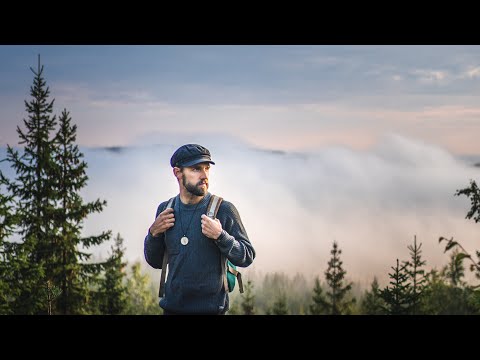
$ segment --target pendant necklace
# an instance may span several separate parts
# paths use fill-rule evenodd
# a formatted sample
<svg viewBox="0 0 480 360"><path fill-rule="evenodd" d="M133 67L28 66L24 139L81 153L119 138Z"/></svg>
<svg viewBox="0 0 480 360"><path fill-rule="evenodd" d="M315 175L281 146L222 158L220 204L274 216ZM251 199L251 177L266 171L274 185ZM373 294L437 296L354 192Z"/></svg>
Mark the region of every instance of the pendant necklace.
<svg viewBox="0 0 480 360"><path fill-rule="evenodd" d="M184 232L183 228L182 217L180 212L180 224L183 235L184 234L180 240L181 244L185 246L186 245L188 244L189 240L187 236L186 235L191 224L198 206L201 201L201 199L196 205L195 207L192 215L188 226L186 230ZM179 209L180 211L180 207L179 205Z"/></svg>

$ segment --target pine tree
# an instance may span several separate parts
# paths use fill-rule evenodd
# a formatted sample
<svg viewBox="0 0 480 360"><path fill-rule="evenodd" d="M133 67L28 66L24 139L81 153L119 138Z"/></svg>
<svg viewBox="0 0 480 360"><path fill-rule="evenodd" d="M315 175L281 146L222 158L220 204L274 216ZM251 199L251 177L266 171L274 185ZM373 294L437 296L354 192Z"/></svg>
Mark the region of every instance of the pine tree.
<svg viewBox="0 0 480 360"><path fill-rule="evenodd" d="M422 313L430 315L479 315L480 309L478 302L478 294L470 287L466 287L462 288L451 285L451 279L448 279L444 271L440 272L434 269L426 274L427 284L424 291L421 302L422 308Z"/></svg>
<svg viewBox="0 0 480 360"><path fill-rule="evenodd" d="M474 180L470 180L470 187L462 189L456 191L455 196L465 195L470 199L471 203L471 207L466 216L467 219L473 219L476 223L480 221L480 190L478 186ZM453 236L450 240L444 237L439 237L439 243L446 240L445 252L455 247L458 251L456 254L457 259L456 262L461 262L464 258L469 259L472 263L470 266L470 270L475 272L476 279L480 279L480 251L478 250L475 251L477 257L477 261L476 263L471 254L465 250L461 244L453 240Z"/></svg>
<svg viewBox="0 0 480 360"><path fill-rule="evenodd" d="M124 314L133 315L162 314L162 311L158 304L157 295L154 293L159 290L152 291L151 286L151 277L147 274L142 274L140 262L135 262L131 267L131 272L127 278L126 284L127 294L127 305Z"/></svg>
<svg viewBox="0 0 480 360"><path fill-rule="evenodd" d="M88 177L86 173L87 164L83 160L83 156L75 142L77 126L71 123L71 117L65 108L59 118L59 128L54 140L54 157L57 165L56 167L55 186L58 205L54 210L54 220L55 228L59 229L56 235L56 245L55 249L57 262L53 272L54 283L59 285L62 291L58 300L60 313L65 314L88 314L96 311L93 299L102 302L95 293L99 285L99 276L106 264L99 262L91 262L91 253L78 250L101 244L111 238L111 231L104 231L100 235L81 238L82 223L89 214L102 211L107 202L98 200L91 202L85 203L78 192L87 185Z"/></svg>
<svg viewBox="0 0 480 360"><path fill-rule="evenodd" d="M407 274L409 275L411 286L410 298L411 302L411 310L412 314L417 314L419 310L419 306L424 289L426 281L425 276L425 271L420 267L426 265L426 261L421 261L421 250L422 242L417 247L416 238L416 234L414 237L414 242L413 246L409 244L408 248L410 251L411 258L411 262L405 262Z"/></svg>
<svg viewBox="0 0 480 360"><path fill-rule="evenodd" d="M392 268L394 272L389 274L391 281L390 280L391 287L388 286L380 291L380 297L385 301L386 305L384 308L387 314L394 315L400 315L409 314L411 306L410 287L410 283L408 283L408 278L409 276L406 269L406 264L399 266L399 261L397 258L397 266Z"/></svg>
<svg viewBox="0 0 480 360"><path fill-rule="evenodd" d="M125 287L124 280L126 275L124 271L126 263L122 261L124 256L125 250L123 247L123 239L118 232L114 246L111 247L112 253L110 257L106 262L105 277L101 283L100 288L101 299L100 310L102 314L117 315L123 313L126 307L127 301L127 290Z"/></svg>
<svg viewBox="0 0 480 360"><path fill-rule="evenodd" d="M333 315L341 315L349 312L349 307L355 303L355 297L347 301L346 296L351 289L353 283L344 284L344 279L346 272L342 267L343 262L340 259L340 254L343 252L338 248L338 244L335 240L331 252L332 256L328 263L328 267L325 273L327 285L330 287L331 291L327 293L329 313Z"/></svg>
<svg viewBox="0 0 480 360"><path fill-rule="evenodd" d="M288 315L288 309L287 305L286 294L282 292L278 296L275 301L273 305L273 307L269 313L269 314L276 315Z"/></svg>
<svg viewBox="0 0 480 360"><path fill-rule="evenodd" d="M306 278L304 274L297 272L290 281L290 284L288 290L289 298L288 296L289 312L290 314L294 314L305 315L305 312L309 310L310 305L312 297L311 291L311 287Z"/></svg>
<svg viewBox="0 0 480 360"><path fill-rule="evenodd" d="M322 287L321 287L319 278L317 276L315 279L315 286L314 286L312 299L313 303L310 306L310 313L313 315L318 315L325 314L328 310L329 305L324 296Z"/></svg>
<svg viewBox="0 0 480 360"><path fill-rule="evenodd" d="M385 303L381 297L379 287L378 281L375 276L372 282L370 291L366 291L362 299L361 304L361 313L367 315L380 315L384 314Z"/></svg>
<svg viewBox="0 0 480 360"><path fill-rule="evenodd" d="M447 266L442 269L442 275L449 280L452 287L463 287L467 284L462 280L465 275L465 267L463 264L463 258L457 255L461 252L457 249L455 249L450 256L450 261Z"/></svg>
<svg viewBox="0 0 480 360"><path fill-rule="evenodd" d="M248 280L245 286L245 291L243 295L242 293L242 298L241 307L244 315L255 315L255 298L253 294L253 282L250 280Z"/></svg>
<svg viewBox="0 0 480 360"><path fill-rule="evenodd" d="M7 314L11 314L13 311L11 304L19 294L17 290L18 288L14 281L16 268L16 259L15 252L16 244L8 240L13 233L17 220L14 213L13 204L13 197L7 191L8 179L6 179L0 170L0 275L0 315Z"/></svg>
<svg viewBox="0 0 480 360"><path fill-rule="evenodd" d="M49 269L55 261L52 250L55 246L54 241L55 229L51 226L52 210L55 204L55 190L52 181L56 172L56 165L52 158L53 141L50 136L56 125L56 117L52 115L54 100L48 102L49 90L43 77L43 66L41 66L39 56L37 72L31 68L34 75L34 81L30 89L31 101L25 103L28 119L24 119L25 131L17 126L17 132L20 138L19 144L24 144L23 156L7 145L7 160L15 171L17 175L15 181L9 181L8 190L15 198L15 212L19 221L19 233L23 240L16 250L16 268L15 279L20 293L13 303L13 312L23 314L46 313L48 309L47 299L43 295L43 288L51 279Z"/></svg>
<svg viewBox="0 0 480 360"><path fill-rule="evenodd" d="M88 248L93 245L97 245L109 239L111 232L105 232L98 236L79 238L83 220L91 213L101 211L106 203L98 201L84 204L78 193L81 188L85 186L88 178L85 174L86 163L80 160L83 156L75 145L76 127L71 125L68 113L65 109L60 118L60 129L53 135L57 123L56 116L52 116L54 100L48 101L50 91L43 77L43 69L39 58L37 71L31 69L34 74L34 81L30 92L33 99L25 104L29 117L24 122L26 129L16 128L24 148L22 156L8 145L7 152L7 159L16 173L15 181L9 181L7 187L15 202L15 213L22 242L15 248L15 258L10 267L15 269L13 280L20 292L12 306L14 313L26 314L47 313L79 314L90 313L94 291L98 287L96 282L104 264L87 263L91 255L77 250L82 246Z"/></svg>

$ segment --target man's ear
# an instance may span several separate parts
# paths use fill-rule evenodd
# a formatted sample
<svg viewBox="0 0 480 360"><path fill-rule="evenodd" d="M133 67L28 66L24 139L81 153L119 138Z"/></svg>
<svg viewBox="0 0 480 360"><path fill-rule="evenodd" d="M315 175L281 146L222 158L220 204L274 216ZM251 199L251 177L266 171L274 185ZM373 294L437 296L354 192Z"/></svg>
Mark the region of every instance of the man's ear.
<svg viewBox="0 0 480 360"><path fill-rule="evenodd" d="M173 173L175 177L176 177L178 181L179 180L181 179L182 175L181 169L178 167L174 167L173 169Z"/></svg>

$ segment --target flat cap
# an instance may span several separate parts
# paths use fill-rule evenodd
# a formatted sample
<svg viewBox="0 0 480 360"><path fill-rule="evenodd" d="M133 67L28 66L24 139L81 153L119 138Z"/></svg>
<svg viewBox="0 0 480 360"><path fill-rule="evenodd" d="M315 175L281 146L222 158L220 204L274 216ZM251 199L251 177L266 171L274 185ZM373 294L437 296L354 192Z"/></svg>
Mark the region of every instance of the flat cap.
<svg viewBox="0 0 480 360"><path fill-rule="evenodd" d="M191 166L195 165L199 163L206 162L213 164L215 164L211 159L211 155L208 149L200 145L196 144L186 144L177 149L172 156L170 160L171 167L180 167Z"/></svg>

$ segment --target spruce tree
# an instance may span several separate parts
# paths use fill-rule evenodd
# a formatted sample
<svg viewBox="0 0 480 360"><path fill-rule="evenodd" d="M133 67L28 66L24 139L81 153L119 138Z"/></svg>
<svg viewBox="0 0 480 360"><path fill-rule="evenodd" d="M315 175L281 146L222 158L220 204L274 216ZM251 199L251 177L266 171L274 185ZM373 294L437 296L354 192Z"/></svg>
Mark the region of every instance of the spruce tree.
<svg viewBox="0 0 480 360"><path fill-rule="evenodd" d="M332 250L331 251L332 256L328 263L328 267L325 273L327 284L331 290L327 292L328 304L329 310L328 312L333 315L339 315L349 313L350 306L355 303L355 298L347 300L346 296L351 289L353 283L344 284L344 279L346 272L342 267L343 262L339 259L342 252L338 247L337 241L334 241Z"/></svg>
<svg viewBox="0 0 480 360"><path fill-rule="evenodd" d="M59 230L56 235L56 262L53 274L54 283L58 285L62 291L59 298L59 312L63 314L88 314L96 311L93 298L100 302L99 295L95 293L99 286L99 276L105 266L104 262L91 262L91 253L80 250L83 248L87 249L93 246L98 245L110 239L112 231L105 231L96 236L81 237L83 222L90 214L102 211L107 201L97 200L85 203L80 195L79 191L87 185L88 177L86 173L87 163L83 160L84 156L79 150L76 140L77 125L71 123L71 118L68 111L64 108L59 119L59 127L54 140L54 156L56 163L55 187L58 205L54 210L54 220L55 228Z"/></svg>
<svg viewBox="0 0 480 360"><path fill-rule="evenodd" d="M462 288L451 285L451 281L444 272L440 273L434 269L426 275L427 283L422 298L422 310L424 314L433 315L478 315L480 310L477 296L479 295L469 286Z"/></svg>
<svg viewBox="0 0 480 360"><path fill-rule="evenodd" d="M150 276L147 274L142 274L140 262L136 261L130 268L130 273L127 278L126 284L127 294L127 305L124 314L133 315L161 314L163 310L159 307L157 295L158 289L152 290L152 285Z"/></svg>
<svg viewBox="0 0 480 360"><path fill-rule="evenodd" d="M314 315L318 315L325 314L328 310L329 305L324 296L322 287L321 287L319 278L317 276L315 279L315 284L314 286L312 299L313 303L310 306L310 314Z"/></svg>
<svg viewBox="0 0 480 360"><path fill-rule="evenodd" d="M394 315L400 315L409 314L411 307L410 284L408 281L409 276L406 269L406 263L400 266L398 258L396 267L392 267L394 272L389 274L391 281L390 280L391 287L388 286L380 291L380 297L384 300L386 304L384 308L387 314Z"/></svg>
<svg viewBox="0 0 480 360"><path fill-rule="evenodd" d="M18 295L18 288L14 280L15 276L17 261L15 253L16 244L8 239L14 231L16 219L13 207L13 196L7 192L8 181L0 170L0 275L0 315L8 314L12 314L13 310L11 304Z"/></svg>
<svg viewBox="0 0 480 360"><path fill-rule="evenodd" d="M14 200L15 215L18 220L18 232L22 240L14 249L15 255L10 267L15 269L13 281L17 286L19 293L12 305L13 312L21 314L35 314L50 313L77 314L91 313L92 293L98 286L95 282L104 264L87 263L91 255L78 250L82 245L85 249L109 239L111 232L105 232L98 236L80 238L83 220L91 213L101 211L106 203L98 201L84 204L78 193L81 188L85 186L88 178L85 174L86 163L80 160L83 156L75 145L76 127L71 125L69 116L66 110L61 114L59 132L54 133L57 123L56 116L52 116L54 100L49 101L49 90L43 77L43 69L39 57L37 70L31 69L34 74L34 80L30 92L32 100L25 103L28 118L24 120L25 130L17 127L20 140L19 144L24 145L22 156L11 147L7 147L7 160L16 173L16 178L8 183L7 187Z"/></svg>
<svg viewBox="0 0 480 360"><path fill-rule="evenodd" d="M124 272L126 264L123 260L125 250L123 247L123 239L118 232L115 242L111 249L112 253L106 263L105 276L100 286L101 301L100 304L100 310L102 314L117 315L123 313L126 307L127 299L127 294L124 282L126 274Z"/></svg>
<svg viewBox="0 0 480 360"><path fill-rule="evenodd" d="M470 187L462 189L456 191L455 196L465 195L469 198L471 203L471 207L466 216L466 219L473 219L476 223L480 221L480 190L478 186L474 180L470 180ZM458 251L456 255L458 259L455 261L460 262L465 258L471 260L470 270L475 272L476 279L480 279L480 251L476 249L475 253L477 257L477 261L476 263L471 254L465 250L461 244L453 240L453 236L450 240L444 237L439 237L439 243L446 240L447 244L445 246L445 252L455 247Z"/></svg>
<svg viewBox="0 0 480 360"><path fill-rule="evenodd" d="M24 119L25 131L17 126L17 132L20 139L19 144L24 146L22 155L11 147L7 145L7 160L16 173L15 181L9 181L8 189L15 199L15 213L18 219L19 233L23 241L16 247L16 269L15 278L19 291L19 295L13 303L13 312L23 314L47 313L48 309L47 299L43 295L44 286L51 280L50 268L55 261L53 250L56 244L54 235L56 230L51 226L52 210L55 205L55 187L53 182L56 172L56 165L52 158L53 140L50 136L56 125L56 117L52 115L54 99L49 103L49 90L43 77L43 67L38 57L38 70L31 69L34 75L34 81L30 89L31 101L25 103L28 118Z"/></svg>
<svg viewBox="0 0 480 360"><path fill-rule="evenodd" d="M414 236L414 242L413 246L409 244L408 248L410 251L411 261L405 263L406 267L407 274L409 275L411 286L410 298L411 302L411 314L417 314L418 312L422 294L426 283L425 272L422 268L427 263L421 259L421 250L422 242L417 246L416 240L416 236Z"/></svg>
<svg viewBox="0 0 480 360"><path fill-rule="evenodd" d="M277 297L269 314L276 315L288 315L288 311L286 295L283 291Z"/></svg>
<svg viewBox="0 0 480 360"><path fill-rule="evenodd" d="M361 304L361 313L367 315L381 315L385 313L383 309L385 308L385 303L380 295L380 291L378 281L376 277L372 280L370 291L366 291L362 299Z"/></svg>
<svg viewBox="0 0 480 360"><path fill-rule="evenodd" d="M442 275L447 279L448 279L452 287L462 287L467 284L462 280L465 275L465 267L463 264L463 258L457 255L461 252L457 249L455 249L450 256L450 262L442 270Z"/></svg>
<svg viewBox="0 0 480 360"><path fill-rule="evenodd" d="M255 313L255 298L253 294L253 282L250 280L248 280L245 286L245 291L243 295L242 293L242 298L241 307L244 315L254 315Z"/></svg>

